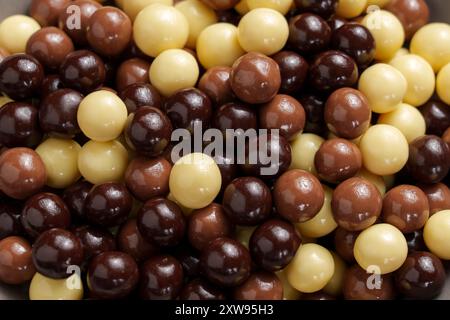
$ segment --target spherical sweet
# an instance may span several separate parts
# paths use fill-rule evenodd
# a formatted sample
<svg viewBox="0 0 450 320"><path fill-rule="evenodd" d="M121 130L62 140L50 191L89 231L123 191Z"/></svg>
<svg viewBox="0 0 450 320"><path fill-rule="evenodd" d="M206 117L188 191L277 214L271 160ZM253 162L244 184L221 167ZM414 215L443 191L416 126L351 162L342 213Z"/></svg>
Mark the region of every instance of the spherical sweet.
<svg viewBox="0 0 450 320"><path fill-rule="evenodd" d="M446 260L450 260L450 251L447 245L450 237L450 210L444 210L434 213L429 219L426 224L424 228L423 235L425 243L428 249L437 256L442 259Z"/></svg>
<svg viewBox="0 0 450 320"><path fill-rule="evenodd" d="M152 57L156 57L164 51L170 49L180 49L184 47L188 39L189 33L189 25L188 21L183 14L174 7L159 3L154 3L141 10L134 20L133 29L133 34L134 40L139 48L146 54Z"/></svg>
<svg viewBox="0 0 450 320"><path fill-rule="evenodd" d="M135 83L128 86L120 92L119 96L124 102L128 110L128 113L133 113L139 108L145 106L151 106L157 108L161 108L161 99L160 95L156 89L152 85L145 83ZM148 79L148 73L147 75L147 81Z"/></svg>
<svg viewBox="0 0 450 320"><path fill-rule="evenodd" d="M106 229L101 228L94 226L85 225L75 228L73 232L80 240L82 244L84 253L84 260L89 261L93 257L103 252L114 251L116 247L116 242L114 236Z"/></svg>
<svg viewBox="0 0 450 320"><path fill-rule="evenodd" d="M197 278L185 285L180 295L180 300L225 300L225 296L224 293L201 278Z"/></svg>
<svg viewBox="0 0 450 320"><path fill-rule="evenodd" d="M281 83L280 92L290 94L294 93L302 88L306 80L309 67L308 63L305 58L296 53L292 51L281 51L272 56L272 57L278 65L280 69L281 77Z"/></svg>
<svg viewBox="0 0 450 320"><path fill-rule="evenodd" d="M178 202L189 208L196 209L205 207L211 203L220 191L221 185L221 173L214 160L205 154L199 153L192 153L180 158L174 165L170 174L169 183L170 192Z"/></svg>
<svg viewBox="0 0 450 320"><path fill-rule="evenodd" d="M238 27L238 39L241 46L246 52L257 52L267 55L271 55L281 50L287 42L289 34L289 29L287 21L282 14L275 10L266 7L260 8L251 8L251 11L243 16L240 21Z"/></svg>
<svg viewBox="0 0 450 320"><path fill-rule="evenodd" d="M354 245L354 256L359 265L365 270L371 267L376 267L378 272L383 275L394 271L400 268L407 257L408 249L405 237L397 228L389 224L376 224L363 231L357 238ZM373 249L377 247L377 251Z"/></svg>
<svg viewBox="0 0 450 320"><path fill-rule="evenodd" d="M149 242L143 238L139 231L137 227L136 219L130 219L121 227L116 237L117 239L117 246L119 250L132 256L138 263L146 260L157 253L159 249L157 248L155 244Z"/></svg>
<svg viewBox="0 0 450 320"><path fill-rule="evenodd" d="M364 167L374 174L381 175L389 175L399 172L408 161L408 142L400 130L392 126L383 124L379 124L369 128L363 136L360 142L360 150L362 154ZM383 148L375 147L377 146L383 146Z"/></svg>
<svg viewBox="0 0 450 320"><path fill-rule="evenodd" d="M94 184L98 184L110 181L120 181L122 178L127 167L128 161L128 153L121 143L115 140L107 142L100 142L90 141L85 144L79 152L78 161L78 167L82 176L88 181Z"/></svg>
<svg viewBox="0 0 450 320"><path fill-rule="evenodd" d="M391 274L381 275L368 272L357 265L350 267L346 273L343 286L343 294L346 300L393 300L396 296L396 292L393 278Z"/></svg>
<svg viewBox="0 0 450 320"><path fill-rule="evenodd" d="M245 131L251 129L257 129L257 114L255 110L249 106L242 103L231 102L223 105L217 110L214 117L212 126L220 130L227 136L226 130L229 129L238 130L236 129L241 129ZM234 133L238 136L238 131Z"/></svg>
<svg viewBox="0 0 450 320"><path fill-rule="evenodd" d="M417 138L425 134L426 128L426 124L424 118L418 109L408 104L404 103L400 103L393 111L386 113L381 114L377 122L379 124L384 124L393 126L400 130L403 134L408 142L410 143Z"/></svg>
<svg viewBox="0 0 450 320"><path fill-rule="evenodd" d="M304 13L291 18L289 22L289 36L288 43L300 53L308 55L317 53L326 48L330 42L331 36L331 29L324 19L319 16L309 13Z"/></svg>
<svg viewBox="0 0 450 320"><path fill-rule="evenodd" d="M360 232L352 232L340 227L338 227L334 233L334 238L333 236L334 243L334 247L339 256L343 258L347 263L355 263L354 253L353 255L354 244Z"/></svg>
<svg viewBox="0 0 450 320"><path fill-rule="evenodd" d="M250 10L253 10L259 8L267 8L275 10L279 12L283 15L286 15L293 5L293 0L247 0L247 5Z"/></svg>
<svg viewBox="0 0 450 320"><path fill-rule="evenodd" d="M441 100L447 104L450 104L450 92L449 94L448 89L450 86L450 63L449 63L442 68L438 74L436 82L436 90L438 95Z"/></svg>
<svg viewBox="0 0 450 320"><path fill-rule="evenodd" d="M327 19L334 15L336 11L338 4L338 0L294 0L294 3L297 8L303 11L311 12L320 16Z"/></svg>
<svg viewBox="0 0 450 320"><path fill-rule="evenodd" d="M231 67L236 60L245 53L238 40L238 31L237 27L229 23L217 23L207 27L199 34L196 45L196 52L201 65L207 69L218 66L229 66Z"/></svg>
<svg viewBox="0 0 450 320"><path fill-rule="evenodd" d="M336 14L341 17L349 19L354 18L360 15L365 9L367 5L368 0L339 0L338 5L336 9Z"/></svg>
<svg viewBox="0 0 450 320"><path fill-rule="evenodd" d="M268 272L261 271L252 274L243 284L235 288L233 295L234 299L239 300L281 300L283 296L283 288L281 280L277 276L276 274Z"/></svg>
<svg viewBox="0 0 450 320"><path fill-rule="evenodd" d="M38 154L31 149L25 148L13 148L3 152L0 156L0 190L9 197L16 199L25 199L36 193L44 187L47 179L47 175L44 163Z"/></svg>
<svg viewBox="0 0 450 320"><path fill-rule="evenodd" d="M389 0L385 9L393 13L399 19L402 24L405 31L405 36L406 40L410 40L415 33L419 29L423 26L428 23L430 12L427 3L423 0L391 0L390 2Z"/></svg>
<svg viewBox="0 0 450 320"><path fill-rule="evenodd" d="M206 94L207 94L213 103L214 106L222 106L222 105L232 101L234 99L234 95L232 91L230 82L231 72L231 68L226 66L217 66L209 69L205 72L199 81L198 88Z"/></svg>
<svg viewBox="0 0 450 320"><path fill-rule="evenodd" d="M41 28L38 22L32 18L24 15L12 15L4 19L0 24L0 46L2 47L12 54L19 53L24 53L26 50L26 46L28 41L33 34Z"/></svg>
<svg viewBox="0 0 450 320"><path fill-rule="evenodd" d="M405 38L405 32L399 19L395 15L388 11L384 10L375 10L366 15L360 23L368 29L369 29L375 40L376 46L375 59L382 61L389 61L403 45Z"/></svg>
<svg viewBox="0 0 450 320"><path fill-rule="evenodd" d="M175 2L172 0L120 0L123 2L122 5L117 5L131 18L129 19L134 20L140 11L146 7L152 4L157 3L163 4L168 6L172 6Z"/></svg>
<svg viewBox="0 0 450 320"><path fill-rule="evenodd" d="M327 249L319 245L310 243L301 246L297 251L296 255L286 269L288 281L293 287L301 292L310 293L318 291L325 287L332 277L335 269L333 257Z"/></svg>
<svg viewBox="0 0 450 320"><path fill-rule="evenodd" d="M3 283L18 285L28 281L35 275L35 268L32 259L32 249L28 241L23 238L15 236L11 236L0 240L0 280Z"/></svg>
<svg viewBox="0 0 450 320"><path fill-rule="evenodd" d="M84 180L79 180L79 181L65 189L62 195L62 198L65 203L74 217L84 219L85 217L84 205L86 197L93 186L92 184Z"/></svg>
<svg viewBox="0 0 450 320"><path fill-rule="evenodd" d="M29 9L29 15L35 19L42 27L51 26L57 25L59 16L61 12L63 12L66 7L70 4L71 0L32 0Z"/></svg>
<svg viewBox="0 0 450 320"><path fill-rule="evenodd" d="M420 187L427 197L429 205L430 212L430 216L437 212L450 209L450 190L445 184L441 183L437 183L435 184L431 184L421 185Z"/></svg>
<svg viewBox="0 0 450 320"><path fill-rule="evenodd" d="M411 53L416 54L427 60L435 72L439 72L444 66L450 62L450 25L445 23L431 23L424 26L417 31L411 40L410 47Z"/></svg>
<svg viewBox="0 0 450 320"><path fill-rule="evenodd" d="M196 60L191 54L184 50L178 49L165 50L165 51L157 56L155 60L152 62L149 73L150 81L155 88L164 96L169 96L178 90L190 87L194 87L198 79L199 73L199 68Z"/></svg>
<svg viewBox="0 0 450 320"><path fill-rule="evenodd" d="M446 130L450 127L450 108L448 108L448 105L438 100L432 99L429 101L419 109L423 116L425 120L427 133L439 136L442 136Z"/></svg>
<svg viewBox="0 0 450 320"><path fill-rule="evenodd" d="M134 85L143 85L149 82L149 71L151 64L147 61L143 59L139 58L132 58L122 62L118 68L116 74L116 85L117 89L121 96L123 91L128 87Z"/></svg>
<svg viewBox="0 0 450 320"><path fill-rule="evenodd" d="M304 170L313 174L317 176L317 172L314 163L315 154L319 149L321 145L325 140L321 137L317 135L309 133L304 133L294 138L291 142L291 147L292 159L290 169L299 169Z"/></svg>
<svg viewBox="0 0 450 320"><path fill-rule="evenodd" d="M84 292L82 278L76 273L64 279L53 279L45 276L37 272L32 279L29 289L29 296L30 300L82 300Z"/></svg>
<svg viewBox="0 0 450 320"><path fill-rule="evenodd" d="M406 79L402 74L402 73L390 65L380 63L372 66L365 70L361 75L358 85L358 89L368 98L369 104L373 112L380 113L385 113L394 110L398 104L402 102L407 92L408 84Z"/></svg>
<svg viewBox="0 0 450 320"><path fill-rule="evenodd" d="M45 76L42 82L40 92L41 90L41 97L44 98L51 93L64 88L64 86L59 75L55 74L53 75L49 75Z"/></svg>

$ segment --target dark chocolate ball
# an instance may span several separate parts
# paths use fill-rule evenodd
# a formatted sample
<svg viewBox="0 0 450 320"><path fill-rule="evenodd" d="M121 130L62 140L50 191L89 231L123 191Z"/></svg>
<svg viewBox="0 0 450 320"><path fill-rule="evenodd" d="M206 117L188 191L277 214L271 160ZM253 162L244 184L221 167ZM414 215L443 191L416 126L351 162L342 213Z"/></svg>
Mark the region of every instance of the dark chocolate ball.
<svg viewBox="0 0 450 320"><path fill-rule="evenodd" d="M161 106L161 99L160 95L156 89L152 85L144 83L136 83L128 86L120 92L120 97L124 102L127 107L128 112L132 113L141 107L146 106L154 107L160 110Z"/></svg>
<svg viewBox="0 0 450 320"><path fill-rule="evenodd" d="M84 252L84 260L87 261L99 254L103 252L112 251L116 250L116 244L115 239L111 233L106 229L100 228L100 227L84 225L74 229L73 232L80 240L82 244Z"/></svg>
<svg viewBox="0 0 450 320"><path fill-rule="evenodd" d="M450 189L445 184L441 183L434 184L430 184L422 185L420 187L427 197L430 209L430 215L440 211L450 209Z"/></svg>
<svg viewBox="0 0 450 320"><path fill-rule="evenodd" d="M301 54L311 55L320 52L328 46L331 38L331 29L325 20L319 16L311 13L303 13L290 19L289 24L289 35L288 44Z"/></svg>
<svg viewBox="0 0 450 320"><path fill-rule="evenodd" d="M334 233L334 247L339 256L343 258L347 263L354 263L355 261L354 253L353 252L354 244L360 232L355 232L349 231L339 226Z"/></svg>
<svg viewBox="0 0 450 320"><path fill-rule="evenodd" d="M209 69L203 74L199 81L198 88L202 91L207 95L208 95L214 105L218 107L226 103L230 102L234 99L234 95L231 86L230 82L231 72L231 68L229 67L216 66Z"/></svg>
<svg viewBox="0 0 450 320"><path fill-rule="evenodd" d="M343 286L343 292L345 299L350 300L393 300L396 296L396 292L393 278L391 274L379 275L368 273L358 265L354 265L346 271Z"/></svg>
<svg viewBox="0 0 450 320"><path fill-rule="evenodd" d="M419 109L424 117L426 125L426 132L433 135L442 136L446 130L450 127L450 108L445 104L439 101L431 100L428 102Z"/></svg>
<svg viewBox="0 0 450 320"><path fill-rule="evenodd" d="M233 297L237 300L282 300L283 296L283 286L281 280L273 273L265 271L260 271L254 273L242 284L234 289Z"/></svg>
<svg viewBox="0 0 450 320"><path fill-rule="evenodd" d="M150 63L144 59L138 58L131 58L121 63L117 70L116 77L116 82L115 80L117 90L120 92L129 86L137 84L141 84L141 85L149 83L149 75ZM147 106L155 106L151 105L147 104ZM154 88L150 86L152 89Z"/></svg>
<svg viewBox="0 0 450 320"><path fill-rule="evenodd" d="M304 108L306 117L306 121L304 131L306 133L311 133L321 135L325 133L326 129L324 118L324 111L326 99L324 97L314 94L303 94L299 100Z"/></svg>
<svg viewBox="0 0 450 320"><path fill-rule="evenodd" d="M281 51L272 56L272 57L277 63L280 69L281 77L281 83L280 92L289 94L298 92L302 89L306 79L309 67L308 63L303 57L296 53L292 51Z"/></svg>
<svg viewBox="0 0 450 320"><path fill-rule="evenodd" d="M302 11L310 12L319 15L325 19L329 18L335 14L338 4L338 0L294 0L296 7Z"/></svg>
<svg viewBox="0 0 450 320"><path fill-rule="evenodd" d="M119 250L128 254L134 258L138 262L144 261L154 255L158 252L158 248L152 243L144 239L140 233L137 227L136 219L130 219L121 227L117 235L117 245Z"/></svg>
<svg viewBox="0 0 450 320"><path fill-rule="evenodd" d="M193 280L186 284L180 294L180 299L183 300L225 300L225 296L223 292L213 286L206 281L200 278L198 278Z"/></svg>
<svg viewBox="0 0 450 320"><path fill-rule="evenodd" d="M71 2L71 0L32 0L29 9L29 15L37 21L42 27L49 26L55 26L58 22L58 18L59 16Z"/></svg>
<svg viewBox="0 0 450 320"><path fill-rule="evenodd" d="M85 218L85 214L84 205L87 197L89 193L93 186L92 184L84 180L81 180L64 190L62 197L65 203L69 209L72 214L79 218Z"/></svg>
<svg viewBox="0 0 450 320"><path fill-rule="evenodd" d="M227 129L235 129L233 130L241 129L245 131L249 129L257 129L258 122L257 118L257 114L255 110L246 105L242 103L236 102L231 102L221 106L216 112L213 119L213 127L218 129L225 133ZM235 133L236 135L239 133Z"/></svg>
<svg viewBox="0 0 450 320"><path fill-rule="evenodd" d="M59 75L57 74L51 74L53 75L48 75L43 79L40 90L40 94L41 98L44 98L49 94L56 91L64 88L64 86Z"/></svg>

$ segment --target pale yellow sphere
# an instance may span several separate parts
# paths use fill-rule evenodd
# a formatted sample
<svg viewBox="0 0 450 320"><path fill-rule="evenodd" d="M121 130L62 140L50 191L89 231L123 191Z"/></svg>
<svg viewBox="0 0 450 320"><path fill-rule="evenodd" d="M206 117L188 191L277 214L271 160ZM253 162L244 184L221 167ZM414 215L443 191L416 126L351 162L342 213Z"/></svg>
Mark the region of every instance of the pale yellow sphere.
<svg viewBox="0 0 450 320"><path fill-rule="evenodd" d="M196 48L197 39L201 32L207 27L217 22L217 17L213 9L212 9L203 3L199 0L185 0L177 3L174 7L184 15L188 22L189 26L189 35L188 40L186 46L192 49Z"/></svg>
<svg viewBox="0 0 450 320"><path fill-rule="evenodd" d="M249 12L250 10L248 5L247 0L242 0L233 8L242 16Z"/></svg>
<svg viewBox="0 0 450 320"><path fill-rule="evenodd" d="M167 197L167 199L172 201L176 203L182 210L185 216L189 216L193 213L194 209L188 208L184 206L176 200L172 194L170 192Z"/></svg>
<svg viewBox="0 0 450 320"><path fill-rule="evenodd" d="M219 193L221 186L221 174L217 165L213 159L207 155L202 153L192 153L180 158L174 165L171 171L169 179L169 185L170 191L174 198L185 207L196 209L205 207L211 203Z"/></svg>
<svg viewBox="0 0 450 320"><path fill-rule="evenodd" d="M277 271L276 274L281 281L283 288L283 300L299 300L301 296L301 292L292 287L288 281L285 269L279 271Z"/></svg>
<svg viewBox="0 0 450 320"><path fill-rule="evenodd" d="M402 102L407 90L408 83L402 73L392 66L387 64L379 63L366 69L361 75L358 86L359 90L368 98L372 111L378 113L384 113L392 111Z"/></svg>
<svg viewBox="0 0 450 320"><path fill-rule="evenodd" d="M36 272L31 281L29 289L29 296L30 300L83 300L83 286L81 278L76 273L65 279L55 279L49 278L37 272Z"/></svg>
<svg viewBox="0 0 450 320"><path fill-rule="evenodd" d="M367 0L367 6L379 6L377 7L382 8L388 4L391 0Z"/></svg>
<svg viewBox="0 0 450 320"><path fill-rule="evenodd" d="M449 63L440 70L437 77L437 85L436 87L437 93L440 99L447 104L450 105L450 63Z"/></svg>
<svg viewBox="0 0 450 320"><path fill-rule="evenodd" d="M173 4L173 0L121 0L122 4L123 11L128 15L131 20L134 20L140 11L141 11L146 7L152 4L158 3L163 5L172 6Z"/></svg>
<svg viewBox="0 0 450 320"><path fill-rule="evenodd" d="M347 18L348 19L357 17L362 14L367 6L367 0L339 0L338 5L336 12L337 15L343 18Z"/></svg>
<svg viewBox="0 0 450 320"><path fill-rule="evenodd" d="M324 292L333 296L338 297L342 295L342 291L345 278L345 275L347 268L346 264L340 256L333 252L331 252L333 257L334 265L334 272L332 277L325 287L323 289Z"/></svg>
<svg viewBox="0 0 450 320"><path fill-rule="evenodd" d="M397 57L391 60L390 64L402 73L407 82L407 91L404 98L404 102L416 107L422 105L428 101L433 94L435 89L435 75L433 70L429 63L426 60L419 56L414 54L408 54Z"/></svg>
<svg viewBox="0 0 450 320"><path fill-rule="evenodd" d="M47 174L47 185L53 188L65 188L76 182L81 176L81 175L78 169L78 155L81 148L79 144L73 140L56 138L48 138L37 147L35 151L38 153L45 165Z"/></svg>
<svg viewBox="0 0 450 320"><path fill-rule="evenodd" d="M389 61L403 45L405 38L405 33L402 24L396 16L390 12L385 10L375 10L364 17L361 24L368 28L375 39L376 47L375 59L382 61Z"/></svg>
<svg viewBox="0 0 450 320"><path fill-rule="evenodd" d="M371 172L364 168L361 168L355 176L360 177L370 182L377 188L381 195L382 196L384 196L387 188L383 176L377 175Z"/></svg>
<svg viewBox="0 0 450 320"><path fill-rule="evenodd" d="M189 23L182 13L173 7L158 3L156 3L146 7L136 16L133 27L133 34L136 44L143 52L152 57L156 57L165 50L172 49L179 49L184 47L188 39L189 33Z"/></svg>
<svg viewBox="0 0 450 320"><path fill-rule="evenodd" d="M362 154L364 167L373 173L379 175L390 175L399 172L407 162L409 154L409 145L403 133L398 129L390 125L378 124L369 128L363 136L360 145L360 150Z"/></svg>
<svg viewBox="0 0 450 320"><path fill-rule="evenodd" d="M422 115L418 109L410 105L405 103L401 103L392 111L388 113L381 114L378 120L378 124L384 124L393 126L400 130L403 134L408 142L411 143L415 139L420 136L424 135L426 130L426 125L425 120Z"/></svg>
<svg viewBox="0 0 450 320"><path fill-rule="evenodd" d="M114 181L118 182L122 180L124 174L128 164L128 153L125 147L119 142L115 140L107 142L98 142L90 140L81 149L78 156L78 167L82 176L88 181L94 184L99 184Z"/></svg>
<svg viewBox="0 0 450 320"><path fill-rule="evenodd" d="M408 248L406 240L403 234L395 227L389 224L376 224L363 231L356 239L354 247L354 255L357 262L363 269L373 268L380 271L380 274L385 274L393 272L400 268L406 259L408 252Z"/></svg>
<svg viewBox="0 0 450 320"><path fill-rule="evenodd" d="M446 23L430 23L419 29L414 35L410 44L410 52L419 55L429 62L433 69L437 73L444 66L450 62L450 25Z"/></svg>
<svg viewBox="0 0 450 320"><path fill-rule="evenodd" d="M334 262L333 257L327 249L319 245L312 243L308 243L300 246L296 254L286 269L287 278L289 282L293 287L301 292L308 293L316 292L324 288L331 279L334 273Z"/></svg>
<svg viewBox="0 0 450 320"><path fill-rule="evenodd" d="M186 51L181 49L171 49L163 52L152 62L149 73L150 82L159 92L165 96L169 96L181 89L195 86L199 75L199 68L196 60L193 55Z"/></svg>
<svg viewBox="0 0 450 320"><path fill-rule="evenodd" d="M258 52L267 55L271 55L281 50L286 43L289 35L289 27L286 18L276 10L264 8L260 8L249 11L240 21L238 27L238 39L241 46L246 52Z"/></svg>
<svg viewBox="0 0 450 320"><path fill-rule="evenodd" d="M102 142L116 139L123 131L127 118L128 114L126 106L122 100L115 94L106 90L100 90L92 93L85 97L80 103L77 114L77 120L80 128L87 137L93 140Z"/></svg>
<svg viewBox="0 0 450 320"><path fill-rule="evenodd" d="M331 202L333 190L330 187L323 185L325 196L324 203L320 211L311 219L305 222L301 223L297 223L295 226L302 236L314 238L319 238L329 234L337 228L337 224L333 217L331 206Z"/></svg>
<svg viewBox="0 0 450 320"><path fill-rule="evenodd" d="M256 228L256 226L236 226L234 239L238 241L248 249L251 236Z"/></svg>
<svg viewBox="0 0 450 320"><path fill-rule="evenodd" d="M10 102L13 102L13 100L6 96L0 96L0 107L2 107L6 104Z"/></svg>
<svg viewBox="0 0 450 320"><path fill-rule="evenodd" d="M277 11L284 15L289 11L293 4L293 0L247 0L247 4L249 9L251 10L259 8L269 8Z"/></svg>
<svg viewBox="0 0 450 320"><path fill-rule="evenodd" d="M12 54L25 52L27 43L32 34L39 30L40 26L38 22L32 18L24 15L12 15L3 20L0 24L0 47L2 47Z"/></svg>
<svg viewBox="0 0 450 320"><path fill-rule="evenodd" d="M317 172L314 163L314 158L316 153L319 149L322 144L325 140L321 137L317 135L310 133L304 133L299 135L298 135L290 142L291 148L291 162L290 169L299 169L307 171L317 176Z"/></svg>
<svg viewBox="0 0 450 320"><path fill-rule="evenodd" d="M450 260L450 210L444 210L436 213L431 216L427 222L424 228L423 234L425 243L429 250L440 258L446 260Z"/></svg>

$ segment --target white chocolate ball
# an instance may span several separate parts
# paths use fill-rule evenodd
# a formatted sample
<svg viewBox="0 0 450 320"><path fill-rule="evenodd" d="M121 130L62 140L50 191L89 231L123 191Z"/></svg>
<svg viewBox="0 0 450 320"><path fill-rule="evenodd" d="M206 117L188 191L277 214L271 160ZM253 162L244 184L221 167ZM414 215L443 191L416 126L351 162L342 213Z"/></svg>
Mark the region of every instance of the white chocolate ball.
<svg viewBox="0 0 450 320"><path fill-rule="evenodd" d="M321 137L317 135L310 133L304 133L299 135L298 135L290 142L291 148L291 162L290 169L299 169L307 171L317 176L317 173L314 162L314 158L316 153L319 149L322 144L325 140Z"/></svg>
<svg viewBox="0 0 450 320"><path fill-rule="evenodd" d="M29 296L30 300L82 300L83 296L83 286L81 278L75 273L69 277L65 279L55 279L49 278L37 272L33 277L30 284L29 291Z"/></svg>
<svg viewBox="0 0 450 320"><path fill-rule="evenodd" d="M347 18L347 19L356 17L363 13L367 5L367 0L339 0L338 5L336 12L337 15L343 18Z"/></svg>
<svg viewBox="0 0 450 320"><path fill-rule="evenodd" d="M284 15L289 11L293 4L293 0L246 0L249 9L252 10L259 8L267 8L275 10L279 12L283 15Z"/></svg>
<svg viewBox="0 0 450 320"><path fill-rule="evenodd" d="M159 3L164 5L171 6L173 5L173 0L121 0L122 4L123 11L128 15L131 20L134 20L140 11L141 11L146 7L150 5L155 3Z"/></svg>
<svg viewBox="0 0 450 320"><path fill-rule="evenodd" d="M429 219L426 224L424 228L423 235L425 243L429 250L440 258L446 260L450 260L450 210L444 210L434 213Z"/></svg>
<svg viewBox="0 0 450 320"><path fill-rule="evenodd" d="M438 95L440 99L448 105L450 105L450 63L449 63L441 69L439 73L438 72L436 90Z"/></svg>
<svg viewBox="0 0 450 320"><path fill-rule="evenodd" d="M334 272L332 277L325 287L323 289L324 292L333 296L337 297L341 296L347 268L346 264L340 256L333 252L329 252L332 254L334 262Z"/></svg>
<svg viewBox="0 0 450 320"><path fill-rule="evenodd" d="M29 39L33 34L41 28L38 22L32 18L24 15L12 15L3 20L0 24L0 47L2 47L12 54L19 53L24 53L26 50L26 46Z"/></svg>

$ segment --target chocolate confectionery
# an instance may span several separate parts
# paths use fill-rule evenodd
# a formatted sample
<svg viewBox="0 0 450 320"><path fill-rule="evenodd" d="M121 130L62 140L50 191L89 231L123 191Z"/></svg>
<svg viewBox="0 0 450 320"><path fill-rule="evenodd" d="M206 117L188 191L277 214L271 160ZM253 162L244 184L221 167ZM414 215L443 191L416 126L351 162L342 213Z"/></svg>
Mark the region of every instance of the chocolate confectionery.
<svg viewBox="0 0 450 320"><path fill-rule="evenodd" d="M429 0L32 0L25 14L13 14L0 21L0 294L6 296L11 285L23 290L31 300L137 299L151 300L375 300L448 298L447 266L450 255L450 24L436 21Z"/></svg>

